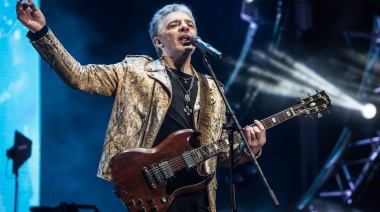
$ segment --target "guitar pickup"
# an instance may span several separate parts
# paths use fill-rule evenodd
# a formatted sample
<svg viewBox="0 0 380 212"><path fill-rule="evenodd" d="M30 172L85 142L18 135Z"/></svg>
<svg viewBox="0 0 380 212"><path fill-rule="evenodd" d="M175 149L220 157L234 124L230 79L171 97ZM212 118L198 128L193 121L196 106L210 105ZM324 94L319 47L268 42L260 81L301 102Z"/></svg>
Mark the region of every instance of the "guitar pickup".
<svg viewBox="0 0 380 212"><path fill-rule="evenodd" d="M192 155L190 151L186 151L181 154L181 155L186 164L187 168L189 169L197 165L195 160Z"/></svg>

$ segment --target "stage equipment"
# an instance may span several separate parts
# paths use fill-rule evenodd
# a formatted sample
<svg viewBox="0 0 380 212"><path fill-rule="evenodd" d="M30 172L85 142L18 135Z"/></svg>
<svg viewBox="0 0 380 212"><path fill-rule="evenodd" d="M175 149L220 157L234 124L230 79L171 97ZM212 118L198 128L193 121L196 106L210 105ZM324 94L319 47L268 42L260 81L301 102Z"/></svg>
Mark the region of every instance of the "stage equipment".
<svg viewBox="0 0 380 212"><path fill-rule="evenodd" d="M14 146L8 150L6 154L8 158L13 160L13 172L15 175L15 200L14 211L16 212L17 210L18 189L18 170L23 163L31 156L31 148L32 142L26 137L17 131L16 130L15 135Z"/></svg>
<svg viewBox="0 0 380 212"><path fill-rule="evenodd" d="M73 203L69 204L65 202L61 202L59 206L55 207L48 207L44 206L34 207L30 207L30 212L76 212L83 211L78 209L85 209L83 210L91 209L96 212L100 212L98 208L96 206L90 205L80 205Z"/></svg>
<svg viewBox="0 0 380 212"><path fill-rule="evenodd" d="M234 81L240 70L243 64L249 49L250 49L251 43L257 29L257 25L255 22L257 21L258 15L257 7L256 2L258 1L251 1L243 0L242 3L242 7L240 15L241 19L249 23L248 31L247 31L244 43L237 62L228 80L225 84L224 89L225 93L228 93L229 88Z"/></svg>
<svg viewBox="0 0 380 212"><path fill-rule="evenodd" d="M361 112L362 116L366 119L371 119L375 117L377 112L377 110L374 104L370 103L366 103L368 104L365 104Z"/></svg>
<svg viewBox="0 0 380 212"><path fill-rule="evenodd" d="M190 39L190 44L198 48L203 54L207 54L215 58L220 59L222 58L222 53L220 52L209 44L203 41L200 37L196 36L192 36Z"/></svg>
<svg viewBox="0 0 380 212"><path fill-rule="evenodd" d="M296 210L303 211L312 208L319 210L311 201L315 196L322 198L333 198L339 197L340 201L343 205L350 206L359 199L360 195L365 191L367 184L373 179L374 173L379 169L380 135L373 137L355 141L351 141L352 133L348 128L345 128L322 169L310 187L300 200L296 206ZM330 189L327 185L336 187L336 191ZM358 152L362 153L359 156Z"/></svg>
<svg viewBox="0 0 380 212"><path fill-rule="evenodd" d="M380 139L380 132L376 130L377 136L365 139L355 141L352 137L353 132L346 126L342 131L340 136L328 159L320 172L312 184L294 208L297 210L302 211L308 208L313 208L311 201L316 194L320 197L340 197L342 205L352 206L354 202L359 200L359 194L365 191L365 187L372 179L379 167ZM374 16L373 27L367 63L363 72L360 84L356 96L357 100L367 95L367 88L372 86L372 79L374 74L373 67L374 63L379 55L380 51L380 16ZM335 176L335 181L337 190L329 191L324 190L325 183L332 182L328 180ZM366 146L368 147L365 155L355 159L354 153L361 153L366 152L361 149ZM346 119L350 116L347 113ZM369 106L373 109L375 106ZM313 209L318 211L318 208ZM346 35L346 42L348 37Z"/></svg>

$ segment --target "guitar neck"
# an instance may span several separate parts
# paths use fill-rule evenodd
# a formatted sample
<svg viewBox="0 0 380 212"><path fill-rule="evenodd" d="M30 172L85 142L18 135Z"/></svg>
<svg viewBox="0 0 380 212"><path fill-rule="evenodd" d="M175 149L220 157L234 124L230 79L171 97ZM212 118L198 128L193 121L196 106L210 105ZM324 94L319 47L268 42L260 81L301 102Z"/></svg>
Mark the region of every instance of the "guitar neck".
<svg viewBox="0 0 380 212"><path fill-rule="evenodd" d="M229 142L226 138L226 140L213 142L211 143L192 150L191 153L193 156L196 162L201 162L217 154L225 149L229 148ZM265 129L268 129L277 125L296 116L292 108L288 108L288 109L282 111L269 117L262 120L260 122L264 125ZM233 143L237 143L241 142L241 138L238 132L233 132ZM253 127L255 125L253 124L249 126Z"/></svg>
<svg viewBox="0 0 380 212"><path fill-rule="evenodd" d="M264 119L260 121L263 125L265 129L268 129L273 127L296 116L296 115L291 107L287 109L282 111L278 113ZM239 133L234 131L233 136L234 143L237 143L241 141L242 140ZM254 125L255 124L251 124L250 127L253 127Z"/></svg>

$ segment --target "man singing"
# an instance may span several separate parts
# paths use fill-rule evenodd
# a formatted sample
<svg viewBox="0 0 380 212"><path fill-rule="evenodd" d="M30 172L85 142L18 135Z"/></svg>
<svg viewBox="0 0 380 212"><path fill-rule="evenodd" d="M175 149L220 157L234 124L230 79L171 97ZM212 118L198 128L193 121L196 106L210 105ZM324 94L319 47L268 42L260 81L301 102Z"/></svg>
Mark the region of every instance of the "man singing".
<svg viewBox="0 0 380 212"><path fill-rule="evenodd" d="M128 148L152 148L160 144L160 142L172 133L182 129L194 129L201 132L199 145L201 146L217 140L226 135L221 127L226 120L225 113L225 105L212 79L197 72L191 65L191 57L196 48L190 44L190 37L197 35L197 30L194 17L189 7L183 4L172 4L164 6L155 13L149 25L149 32L154 46L158 54L158 59L154 60L150 56L140 55L129 55L123 61L110 65L82 65L69 54L46 24L44 15L31 0L25 2L18 0L16 8L18 20L30 30L27 35L31 43L48 64L53 68L58 75L68 86L86 93L114 97L114 103L105 138L104 146L98 170L99 177L112 182L112 177L110 163L112 158L118 153ZM206 188L181 194L174 198L167 211L216 211L215 202L215 194L217 185L215 176ZM255 127L245 127L245 133L249 146L236 145L235 154L236 163L242 163L251 159L246 148L250 148L257 158L261 153L261 149L266 141L266 132L264 127L259 121L255 120ZM204 170L210 173L215 172L217 164L229 164L229 158L228 149L207 160L202 165Z"/></svg>

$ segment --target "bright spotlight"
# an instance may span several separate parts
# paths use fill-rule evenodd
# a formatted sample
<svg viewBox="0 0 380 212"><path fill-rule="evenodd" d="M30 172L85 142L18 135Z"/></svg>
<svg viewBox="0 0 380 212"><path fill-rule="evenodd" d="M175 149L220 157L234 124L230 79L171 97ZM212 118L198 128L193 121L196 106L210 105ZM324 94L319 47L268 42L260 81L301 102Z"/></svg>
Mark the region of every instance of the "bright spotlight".
<svg viewBox="0 0 380 212"><path fill-rule="evenodd" d="M372 103L368 103L364 105L361 111L362 116L366 119L370 119L374 118L377 112L377 110L375 106L376 105L370 104Z"/></svg>

